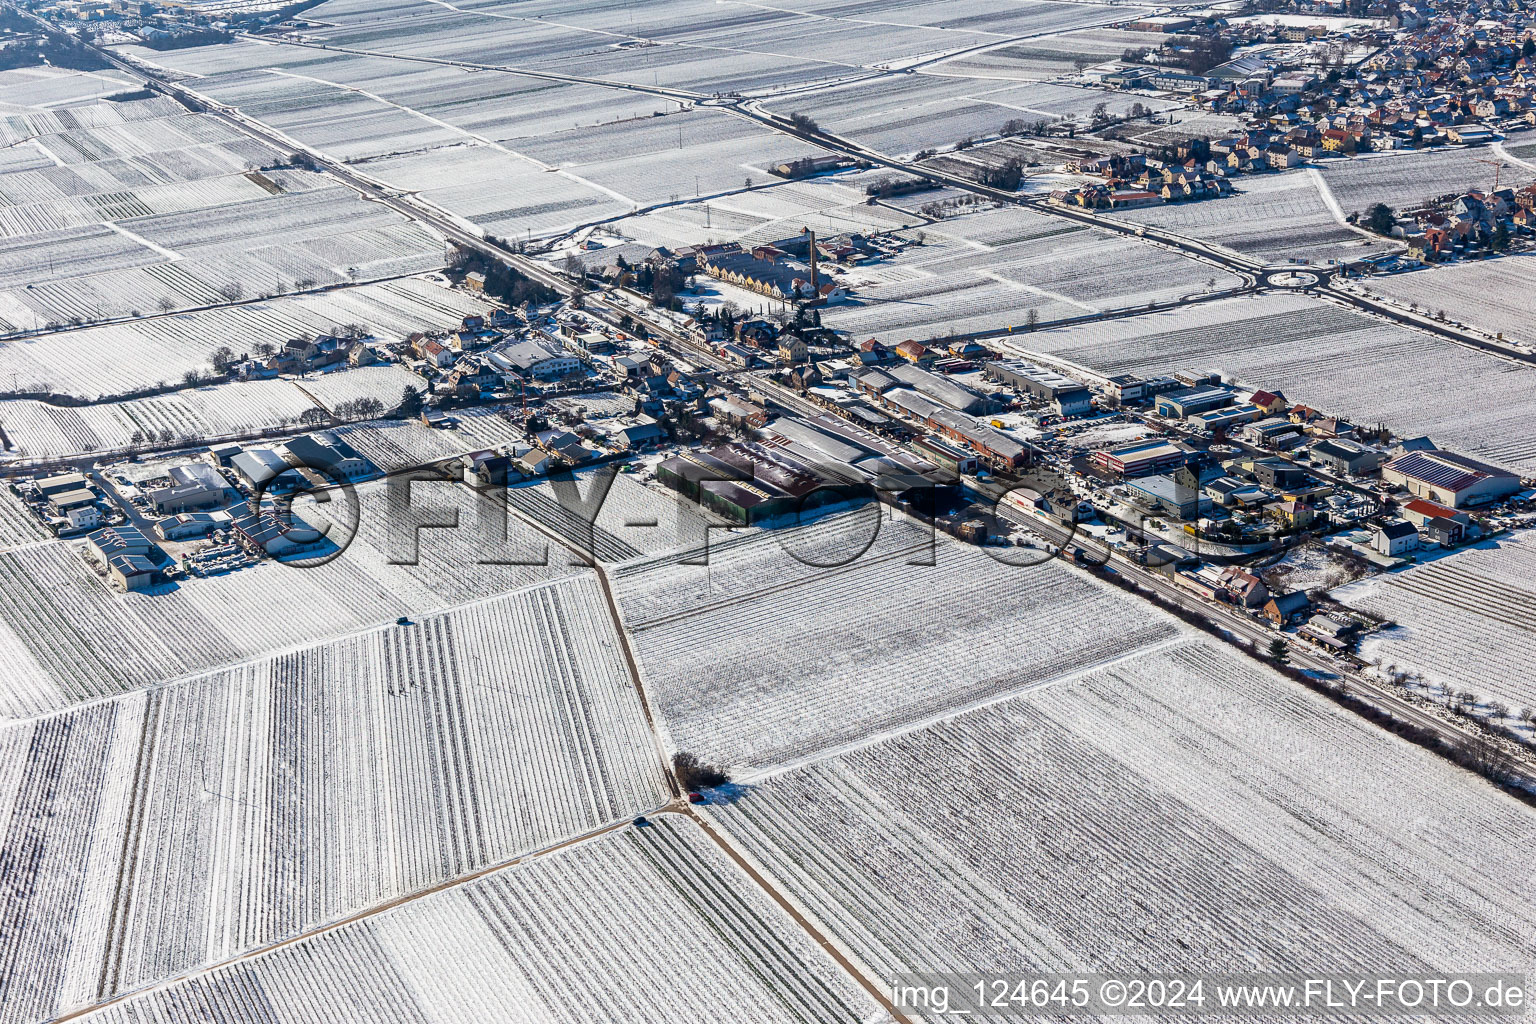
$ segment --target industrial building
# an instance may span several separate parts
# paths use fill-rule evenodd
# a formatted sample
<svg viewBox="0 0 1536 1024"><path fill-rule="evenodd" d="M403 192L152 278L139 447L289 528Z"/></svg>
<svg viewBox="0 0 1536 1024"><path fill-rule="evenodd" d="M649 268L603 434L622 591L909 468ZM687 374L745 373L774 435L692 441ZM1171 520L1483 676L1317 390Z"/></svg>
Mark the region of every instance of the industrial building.
<svg viewBox="0 0 1536 1024"><path fill-rule="evenodd" d="M156 514L171 515L216 507L225 503L226 481L212 465L200 463L171 467L167 474L171 482L169 486L150 490L148 499Z"/></svg>
<svg viewBox="0 0 1536 1024"><path fill-rule="evenodd" d="M739 523L752 524L771 518L796 513L803 507L804 499L825 485L810 470L783 453L776 453L763 445L734 443L717 447L707 452L688 451L664 460L656 469L657 481L695 500L701 505Z"/></svg>
<svg viewBox="0 0 1536 1024"><path fill-rule="evenodd" d="M1084 415L1092 411L1092 393L1086 386L1073 379L1040 366L1018 360L986 362L985 371L989 379L996 380L1036 399L1051 402L1058 414L1065 416Z"/></svg>
<svg viewBox="0 0 1536 1024"><path fill-rule="evenodd" d="M1402 486L1415 496L1457 509L1488 503L1518 492L1521 488L1520 479L1514 474L1467 457L1440 450L1411 451L1394 459L1382 467L1382 478L1385 483Z"/></svg>
<svg viewBox="0 0 1536 1024"><path fill-rule="evenodd" d="M1334 471L1350 475L1361 476L1374 472L1381 466L1384 456L1379 450L1345 438L1330 438L1319 442L1310 449L1311 456Z"/></svg>
<svg viewBox="0 0 1536 1024"><path fill-rule="evenodd" d="M1032 449L999 431L957 411L939 410L928 419L927 423L952 440L966 444L992 466L1007 470L1026 467L1032 463Z"/></svg>
<svg viewBox="0 0 1536 1024"><path fill-rule="evenodd" d="M1404 519L1411 523L1429 539L1445 546L1455 545L1468 538L1472 530L1471 518L1465 513L1431 501L1416 498L1405 503L1399 510Z"/></svg>
<svg viewBox="0 0 1536 1024"><path fill-rule="evenodd" d="M1160 395L1156 398L1155 407L1158 416L1183 420L1196 415L1232 405L1235 400L1235 391L1218 384L1206 384L1174 390Z"/></svg>
<svg viewBox="0 0 1536 1024"><path fill-rule="evenodd" d="M1132 502L1183 520L1193 520L1211 511L1212 499L1199 488L1190 486L1165 473L1126 481L1125 485L1131 492Z"/></svg>
<svg viewBox="0 0 1536 1024"><path fill-rule="evenodd" d="M914 446L923 456L942 468L957 475L972 475L977 471L978 463L974 453L934 437L923 437L914 442Z"/></svg>
<svg viewBox="0 0 1536 1024"><path fill-rule="evenodd" d="M913 364L898 364L888 369L870 368L855 371L848 375L860 392L878 399L892 389L909 389L941 407L970 414L979 414L988 410L992 404L987 397L963 385Z"/></svg>
<svg viewBox="0 0 1536 1024"><path fill-rule="evenodd" d="M1092 458L1094 463L1107 471L1129 478L1170 471L1184 464L1191 454L1190 450L1177 444L1160 439L1150 439L1118 447L1094 452Z"/></svg>
<svg viewBox="0 0 1536 1024"><path fill-rule="evenodd" d="M540 337L509 341L488 354L488 360L498 371L515 374L525 379L542 380L554 380L579 372L582 364L576 357L566 352L556 342Z"/></svg>

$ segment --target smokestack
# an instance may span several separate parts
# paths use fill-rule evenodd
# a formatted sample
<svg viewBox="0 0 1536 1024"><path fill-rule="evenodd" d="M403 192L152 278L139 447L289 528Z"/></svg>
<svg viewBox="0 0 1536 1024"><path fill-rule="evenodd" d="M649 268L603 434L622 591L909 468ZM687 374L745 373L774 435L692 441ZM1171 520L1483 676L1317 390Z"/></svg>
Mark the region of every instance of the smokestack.
<svg viewBox="0 0 1536 1024"><path fill-rule="evenodd" d="M810 282L815 295L819 297L818 257L815 233L807 227L803 227L802 233L807 235L809 239Z"/></svg>

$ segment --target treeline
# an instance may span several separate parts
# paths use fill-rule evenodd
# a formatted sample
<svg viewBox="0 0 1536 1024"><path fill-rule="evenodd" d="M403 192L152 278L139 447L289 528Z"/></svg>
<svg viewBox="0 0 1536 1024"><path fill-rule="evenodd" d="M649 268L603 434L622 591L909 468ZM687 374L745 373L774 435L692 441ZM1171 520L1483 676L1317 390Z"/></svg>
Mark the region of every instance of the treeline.
<svg viewBox="0 0 1536 1024"><path fill-rule="evenodd" d="M67 33L40 30L38 25L10 8L0 8L0 29L21 36L37 36L35 40L17 42L0 50L0 70L9 70L46 64L57 67L88 71L104 69L111 66L97 51Z"/></svg>
<svg viewBox="0 0 1536 1024"><path fill-rule="evenodd" d="M875 198L887 198L935 190L942 186L932 180L919 178L901 179L887 177L876 180L866 187L866 194Z"/></svg>
<svg viewBox="0 0 1536 1024"><path fill-rule="evenodd" d="M556 301L560 296L549 288L530 279L505 262L475 250L456 245L454 253L445 271L450 280L461 285L468 274L477 272L484 275L483 293L498 300L505 306L542 305Z"/></svg>
<svg viewBox="0 0 1536 1024"><path fill-rule="evenodd" d="M142 40L144 46L159 51L164 51L201 46L222 44L232 42L235 37L230 32L210 27L197 27L161 35L153 35Z"/></svg>

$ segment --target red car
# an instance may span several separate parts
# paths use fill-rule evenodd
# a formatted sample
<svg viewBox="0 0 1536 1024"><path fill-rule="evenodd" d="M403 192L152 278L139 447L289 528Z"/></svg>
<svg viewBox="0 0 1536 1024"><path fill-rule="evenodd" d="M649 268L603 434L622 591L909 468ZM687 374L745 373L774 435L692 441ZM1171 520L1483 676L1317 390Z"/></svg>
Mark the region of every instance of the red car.
<svg viewBox="0 0 1536 1024"><path fill-rule="evenodd" d="M707 799L703 794L696 792L688 792L687 797L690 804L700 804L707 803Z"/></svg>

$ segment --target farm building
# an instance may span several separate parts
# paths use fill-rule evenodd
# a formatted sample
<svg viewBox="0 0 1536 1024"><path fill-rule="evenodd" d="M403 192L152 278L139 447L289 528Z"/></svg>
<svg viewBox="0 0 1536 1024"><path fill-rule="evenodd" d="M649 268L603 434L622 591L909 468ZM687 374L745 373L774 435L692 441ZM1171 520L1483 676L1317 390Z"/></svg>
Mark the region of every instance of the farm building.
<svg viewBox="0 0 1536 1024"><path fill-rule="evenodd" d="M86 541L86 551L94 560L106 566L113 557L120 555L132 555L148 557L155 549L153 543L137 528L130 525L106 528L89 535Z"/></svg>
<svg viewBox="0 0 1536 1024"><path fill-rule="evenodd" d="M258 514L242 511L232 517L230 526L233 537L240 546L254 556L279 558L313 548L321 542L322 536L319 532L292 521L284 522L268 511Z"/></svg>
<svg viewBox="0 0 1536 1024"><path fill-rule="evenodd" d="M1521 488L1520 479L1514 474L1467 457L1440 450L1410 452L1394 459L1381 468L1383 482L1402 486L1415 496L1458 509L1488 503L1518 492Z"/></svg>
<svg viewBox="0 0 1536 1024"><path fill-rule="evenodd" d="M167 474L171 481L169 486L150 491L148 498L155 512L161 515L173 515L223 505L226 483L214 466L198 463L185 465L172 467Z"/></svg>
<svg viewBox="0 0 1536 1024"><path fill-rule="evenodd" d="M1295 591L1284 594L1273 594L1263 607L1262 613L1273 622L1280 625L1287 625L1306 612L1311 604L1305 592Z"/></svg>
<svg viewBox="0 0 1536 1024"><path fill-rule="evenodd" d="M703 452L688 451L663 461L656 468L657 481L694 499L701 505L737 522L748 524L798 511L804 498L824 485L808 468L780 453L760 445L732 443Z"/></svg>
<svg viewBox="0 0 1536 1024"><path fill-rule="evenodd" d="M278 453L290 466L310 468L321 471L333 478L345 480L358 480L371 474L370 465L333 433L324 432L311 435L305 435L288 440L279 447Z"/></svg>
<svg viewBox="0 0 1536 1024"><path fill-rule="evenodd" d="M41 479L37 483L37 489L42 496L51 499L60 494L89 488L89 484L86 477L79 473L67 473Z"/></svg>
<svg viewBox="0 0 1536 1024"><path fill-rule="evenodd" d="M96 492L88 488L65 491L54 494L50 500L50 504L57 513L65 515L78 510L93 507L98 499Z"/></svg>
<svg viewBox="0 0 1536 1024"><path fill-rule="evenodd" d="M228 522L228 515L222 512L217 514L206 512L189 512L172 516L162 520L154 526L163 540L186 540L208 536L217 527Z"/></svg>
<svg viewBox="0 0 1536 1024"><path fill-rule="evenodd" d="M277 452L267 449L246 449L231 459L231 467L240 481L249 489L255 490L265 487L279 476L289 471L291 465Z"/></svg>
<svg viewBox="0 0 1536 1024"><path fill-rule="evenodd" d="M154 563L143 555L123 553L113 555L107 559L106 565L109 580L114 588L124 592L143 590L160 581L160 575Z"/></svg>
<svg viewBox="0 0 1536 1024"><path fill-rule="evenodd" d="M658 444L665 440L666 432L657 421L648 419L646 421L622 426L613 431L611 435L614 442L624 449L633 450Z"/></svg>
<svg viewBox="0 0 1536 1024"><path fill-rule="evenodd" d="M481 487L505 486L508 482L513 465L511 458L503 453L492 450L482 450L460 456L464 481L472 486Z"/></svg>

